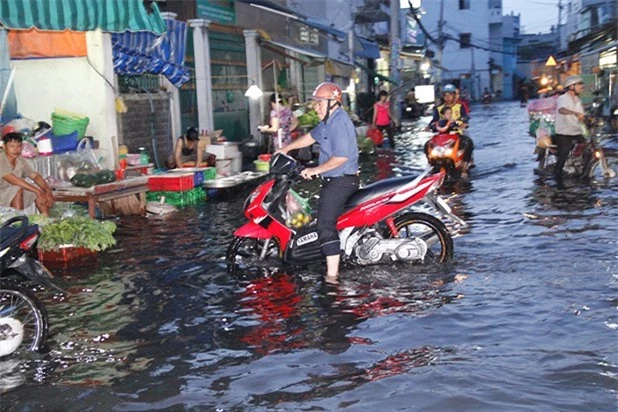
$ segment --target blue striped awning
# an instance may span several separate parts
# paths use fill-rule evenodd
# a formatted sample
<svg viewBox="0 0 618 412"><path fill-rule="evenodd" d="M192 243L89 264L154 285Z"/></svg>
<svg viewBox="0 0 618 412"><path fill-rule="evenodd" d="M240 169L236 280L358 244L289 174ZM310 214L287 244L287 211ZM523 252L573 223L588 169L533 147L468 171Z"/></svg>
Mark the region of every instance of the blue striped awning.
<svg viewBox="0 0 618 412"><path fill-rule="evenodd" d="M165 22L167 29L163 35L157 36L148 32L140 32L136 33L128 32L112 34L112 42L114 70L118 75L138 75L146 73L165 75L171 83L178 87L190 79L190 69L184 65L186 42L187 23L181 21L166 19Z"/></svg>
<svg viewBox="0 0 618 412"><path fill-rule="evenodd" d="M0 24L6 28L15 30L35 28L41 30L63 31L67 29L75 31L91 31L97 29L107 32L145 31L159 34L165 32L165 24L156 4L152 3L148 10L142 0L0 0Z"/></svg>

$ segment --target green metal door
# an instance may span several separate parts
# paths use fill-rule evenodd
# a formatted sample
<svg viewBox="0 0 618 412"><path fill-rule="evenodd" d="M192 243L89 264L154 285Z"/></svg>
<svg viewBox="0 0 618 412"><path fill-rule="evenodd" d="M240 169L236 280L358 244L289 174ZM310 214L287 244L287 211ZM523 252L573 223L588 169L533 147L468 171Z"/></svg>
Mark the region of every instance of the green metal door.
<svg viewBox="0 0 618 412"><path fill-rule="evenodd" d="M209 32L211 64L214 128L223 130L223 134L229 141L241 141L249 135L249 117L247 100L244 94L247 88L247 72L244 36L227 33Z"/></svg>

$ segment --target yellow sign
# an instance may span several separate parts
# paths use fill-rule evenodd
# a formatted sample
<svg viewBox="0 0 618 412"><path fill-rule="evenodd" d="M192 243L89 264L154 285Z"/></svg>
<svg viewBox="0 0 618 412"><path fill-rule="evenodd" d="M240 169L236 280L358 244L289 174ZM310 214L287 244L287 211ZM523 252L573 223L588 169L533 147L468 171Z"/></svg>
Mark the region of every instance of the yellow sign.
<svg viewBox="0 0 618 412"><path fill-rule="evenodd" d="M545 64L545 66L556 66L557 64L557 63L553 56L550 56Z"/></svg>

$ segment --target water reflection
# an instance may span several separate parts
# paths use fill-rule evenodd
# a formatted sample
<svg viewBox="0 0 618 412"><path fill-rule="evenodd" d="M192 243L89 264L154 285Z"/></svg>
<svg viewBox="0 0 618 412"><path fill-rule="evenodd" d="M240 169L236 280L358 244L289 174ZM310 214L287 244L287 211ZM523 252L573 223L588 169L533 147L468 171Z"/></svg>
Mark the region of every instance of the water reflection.
<svg viewBox="0 0 618 412"><path fill-rule="evenodd" d="M395 265L389 268L379 266L348 270L337 286L324 282L319 274L310 272L295 274L288 272L277 272L263 276L256 276L240 281L236 292L238 305L236 309L228 308L226 312L235 314L235 319L228 323L227 330L237 335L239 340L245 344L244 348L262 356L269 353L287 351L303 348L317 348L332 353L340 353L348 349L351 344L362 342L368 344L372 341L350 336L358 325L367 319L401 313L410 315L437 308L458 298L444 292L443 287L450 282L463 281L465 275L449 276L437 268L434 274L416 273Z"/></svg>
<svg viewBox="0 0 618 412"><path fill-rule="evenodd" d="M578 180L564 180L562 185L558 185L551 179L540 178L535 180L535 184L530 197L533 202L542 207L543 211L564 211L568 212L581 211L597 207L600 202L596 189Z"/></svg>

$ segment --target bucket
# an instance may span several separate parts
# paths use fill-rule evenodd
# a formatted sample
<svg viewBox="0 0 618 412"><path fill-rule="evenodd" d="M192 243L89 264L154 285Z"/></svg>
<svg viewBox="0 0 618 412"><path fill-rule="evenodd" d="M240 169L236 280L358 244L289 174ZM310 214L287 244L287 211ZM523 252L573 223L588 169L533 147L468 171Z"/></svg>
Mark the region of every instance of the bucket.
<svg viewBox="0 0 618 412"><path fill-rule="evenodd" d="M259 160L255 160L254 162L256 170L256 171L261 172L269 172L269 162L267 162Z"/></svg>
<svg viewBox="0 0 618 412"><path fill-rule="evenodd" d="M225 176L229 175L233 173L233 159L231 158L220 158L222 159L217 158L216 160L216 164L217 174Z"/></svg>
<svg viewBox="0 0 618 412"><path fill-rule="evenodd" d="M39 139L37 143L37 148L40 156L49 156L53 154L52 140L48 137L44 137Z"/></svg>

